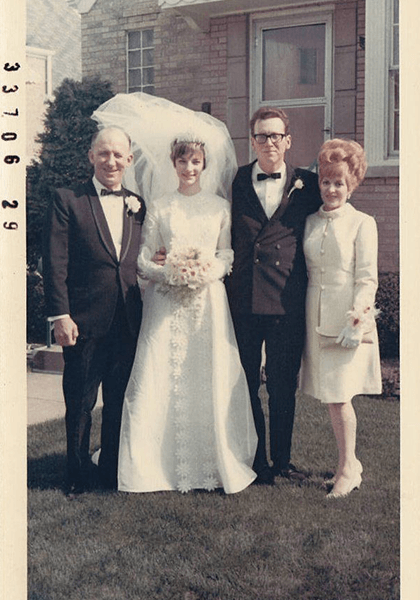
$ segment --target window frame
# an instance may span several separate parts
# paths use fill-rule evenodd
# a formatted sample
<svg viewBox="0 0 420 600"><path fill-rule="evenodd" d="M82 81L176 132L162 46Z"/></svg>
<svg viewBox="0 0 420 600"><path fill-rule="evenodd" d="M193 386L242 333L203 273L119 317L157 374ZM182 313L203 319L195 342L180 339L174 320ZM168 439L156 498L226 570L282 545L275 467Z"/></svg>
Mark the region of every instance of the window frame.
<svg viewBox="0 0 420 600"><path fill-rule="evenodd" d="M143 91L150 94L155 94L155 71L156 67L155 54L155 29L152 27L145 27L140 29L135 29L126 31L126 89L128 93ZM141 66L133 68L129 64L129 53L135 51L140 51L143 59L143 51L145 50L153 50L153 64L145 66L143 64L143 60ZM141 76L142 83L138 86L130 86L130 72L139 70L142 72L142 78ZM136 33L140 33L141 39L141 46L138 48L129 48L129 35ZM144 85L143 83L143 70L153 68L153 83ZM152 31L153 35L153 45L149 46L143 46L143 36L145 31ZM150 88L154 88L152 92L144 88Z"/></svg>
<svg viewBox="0 0 420 600"><path fill-rule="evenodd" d="M369 167L399 167L399 152L390 150L391 104L391 87L390 76L392 64L391 60L393 25L393 0L366 0L366 43L365 66L365 111L364 144Z"/></svg>
<svg viewBox="0 0 420 600"><path fill-rule="evenodd" d="M52 64L53 56L57 53L54 51L41 48L26 46L26 55L29 57L40 59L40 58L44 60L44 92L45 100L53 100L52 68Z"/></svg>

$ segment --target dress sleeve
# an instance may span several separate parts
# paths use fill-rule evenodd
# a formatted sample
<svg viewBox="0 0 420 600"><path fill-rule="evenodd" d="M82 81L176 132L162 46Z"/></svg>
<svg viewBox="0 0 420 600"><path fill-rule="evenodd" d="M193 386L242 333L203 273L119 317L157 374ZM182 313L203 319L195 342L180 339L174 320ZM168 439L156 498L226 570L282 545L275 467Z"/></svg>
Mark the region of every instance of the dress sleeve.
<svg viewBox="0 0 420 600"><path fill-rule="evenodd" d="M214 273L218 280L230 273L232 267L234 254L231 245L231 224L230 205L224 209L223 214L220 232L215 255L215 268Z"/></svg>
<svg viewBox="0 0 420 600"><path fill-rule="evenodd" d="M153 206L147 211L142 231L142 236L138 261L138 270L141 278L157 282L165 281L164 270L163 266L157 265L151 260L157 250L164 245L160 232L159 225L159 214Z"/></svg>
<svg viewBox="0 0 420 600"><path fill-rule="evenodd" d="M355 241L355 276L354 291L353 308L356 313L363 315L374 316L374 308L375 296L378 284L377 264L378 244L378 239L376 223L373 217L367 216L361 223Z"/></svg>

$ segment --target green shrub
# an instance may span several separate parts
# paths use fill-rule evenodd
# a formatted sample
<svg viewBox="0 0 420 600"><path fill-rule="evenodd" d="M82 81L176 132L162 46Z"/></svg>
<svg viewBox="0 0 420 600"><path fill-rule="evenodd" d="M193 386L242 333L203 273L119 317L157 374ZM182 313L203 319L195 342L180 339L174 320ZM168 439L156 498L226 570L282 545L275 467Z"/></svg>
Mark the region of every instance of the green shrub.
<svg viewBox="0 0 420 600"><path fill-rule="evenodd" d="M381 311L377 319L377 325L381 358L395 358L399 356L399 335L400 331L399 320L399 273L383 273L379 275L379 283L376 298L376 302L377 306Z"/></svg>
<svg viewBox="0 0 420 600"><path fill-rule="evenodd" d="M92 135L97 129L97 124L90 117L99 106L113 96L110 83L101 81L99 77L84 78L81 82L65 79L54 92L54 100L48 103L44 124L44 130L36 140L42 144L39 160L31 164L27 169L27 342L46 342L45 310L42 277L37 270L42 251L42 232L45 212L52 190L58 187L68 187L92 177L92 168L88 159L88 151Z"/></svg>
<svg viewBox="0 0 420 600"><path fill-rule="evenodd" d="M92 168L88 159L88 151L92 135L97 129L97 123L90 118L92 114L100 105L113 96L110 83L101 81L99 77L92 77L77 81L66 78L54 92L54 100L49 102L44 121L44 131L38 136L37 141L42 144L39 160L31 164L27 169L27 262L34 271L42 252L42 230L45 210L52 190L59 187L68 187L88 179L92 174Z"/></svg>
<svg viewBox="0 0 420 600"><path fill-rule="evenodd" d="M42 275L36 270L27 268L26 277L27 275L27 341L33 343L46 343L46 316Z"/></svg>

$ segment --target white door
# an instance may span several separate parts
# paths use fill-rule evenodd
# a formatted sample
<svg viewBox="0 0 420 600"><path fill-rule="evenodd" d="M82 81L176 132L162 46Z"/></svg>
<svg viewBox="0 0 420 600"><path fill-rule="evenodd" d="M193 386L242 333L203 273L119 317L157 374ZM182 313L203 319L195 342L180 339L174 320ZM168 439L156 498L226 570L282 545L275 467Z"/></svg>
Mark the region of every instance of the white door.
<svg viewBox="0 0 420 600"><path fill-rule="evenodd" d="M332 59L332 13L315 13L309 14L276 14L275 18L253 19L253 56L251 62L252 68L251 113L263 105L281 107L289 115L292 138L292 146L288 154L288 161L297 166L313 167L320 147L324 140L329 138L331 133Z"/></svg>

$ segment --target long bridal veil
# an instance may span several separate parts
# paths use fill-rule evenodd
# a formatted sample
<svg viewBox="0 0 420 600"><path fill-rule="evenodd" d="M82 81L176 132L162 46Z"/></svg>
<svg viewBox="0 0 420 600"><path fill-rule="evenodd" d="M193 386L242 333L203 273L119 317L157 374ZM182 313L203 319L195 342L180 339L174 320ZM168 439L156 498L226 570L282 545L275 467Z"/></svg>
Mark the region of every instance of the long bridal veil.
<svg viewBox="0 0 420 600"><path fill-rule="evenodd" d="M131 138L134 157L133 166L126 170L124 183L128 188L138 192L147 200L153 200L177 188L178 180L170 158L170 145L176 139L184 141L204 141L206 157L206 167L201 177L201 188L228 198L232 182L237 170L235 148L226 126L221 121L206 113L194 111L167 100L141 92L128 94L118 94L103 104L93 113L92 118L98 122L100 128L111 126L117 126L125 130Z"/></svg>

